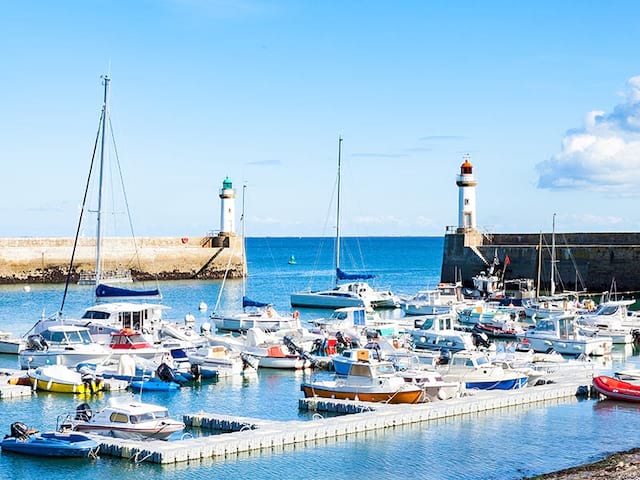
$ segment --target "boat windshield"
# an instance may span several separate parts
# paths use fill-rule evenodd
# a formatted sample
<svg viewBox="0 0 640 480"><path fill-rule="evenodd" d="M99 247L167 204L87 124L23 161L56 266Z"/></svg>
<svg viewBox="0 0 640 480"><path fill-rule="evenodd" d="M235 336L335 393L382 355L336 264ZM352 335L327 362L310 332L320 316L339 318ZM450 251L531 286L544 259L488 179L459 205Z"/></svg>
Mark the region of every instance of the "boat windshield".
<svg viewBox="0 0 640 480"><path fill-rule="evenodd" d="M130 418L131 423L140 423L168 417L168 412L164 410L160 410L156 411L148 412L136 415L131 415Z"/></svg>
<svg viewBox="0 0 640 480"><path fill-rule="evenodd" d="M380 375L390 374L394 374L395 373L395 369L392 364L380 364L375 367L375 374Z"/></svg>
<svg viewBox="0 0 640 480"><path fill-rule="evenodd" d="M553 321L547 320L539 320L536 322L535 329L537 331L554 332L555 330L555 325Z"/></svg>

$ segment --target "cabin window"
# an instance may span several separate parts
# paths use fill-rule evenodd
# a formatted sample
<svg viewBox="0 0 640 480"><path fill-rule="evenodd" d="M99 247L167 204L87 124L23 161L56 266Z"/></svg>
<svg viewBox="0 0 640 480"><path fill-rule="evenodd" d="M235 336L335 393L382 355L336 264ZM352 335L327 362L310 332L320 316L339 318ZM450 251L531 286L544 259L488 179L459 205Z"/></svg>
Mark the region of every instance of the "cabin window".
<svg viewBox="0 0 640 480"><path fill-rule="evenodd" d="M349 374L353 376L358 376L369 377L370 373L368 365L353 364L351 367Z"/></svg>
<svg viewBox="0 0 640 480"><path fill-rule="evenodd" d="M110 421L114 423L128 423L129 419L127 415L123 413L117 412L115 412L110 415Z"/></svg>
<svg viewBox="0 0 640 480"><path fill-rule="evenodd" d="M82 318L85 319L108 319L111 315L107 312L95 311L89 310L84 313L84 314Z"/></svg>

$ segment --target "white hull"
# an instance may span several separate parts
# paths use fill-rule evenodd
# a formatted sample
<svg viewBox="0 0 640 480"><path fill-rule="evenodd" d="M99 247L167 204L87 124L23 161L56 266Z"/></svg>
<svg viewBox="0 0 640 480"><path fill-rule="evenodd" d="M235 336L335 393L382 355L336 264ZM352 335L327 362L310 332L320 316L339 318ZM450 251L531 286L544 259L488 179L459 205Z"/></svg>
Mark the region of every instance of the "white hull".
<svg viewBox="0 0 640 480"><path fill-rule="evenodd" d="M251 328L257 327L264 331L274 331L286 329L294 329L298 327L298 322L295 318L279 317L271 318L265 315L237 314L239 315L221 316L211 316L217 330L240 332L244 332Z"/></svg>
<svg viewBox="0 0 640 480"><path fill-rule="evenodd" d="M13 337L7 334L7 335L0 334L0 354L11 354L16 355L26 347L26 342L22 339L17 337Z"/></svg>
<svg viewBox="0 0 640 480"><path fill-rule="evenodd" d="M60 350L38 351L31 351L23 350L19 356L19 362L22 369L32 368L49 365L64 365L73 368L79 363L99 363L105 360L109 357L109 353L83 352L77 352Z"/></svg>
<svg viewBox="0 0 640 480"><path fill-rule="evenodd" d="M331 291L325 291L323 292L317 292L299 293L291 294L291 305L295 307L318 308L329 308L334 309L348 307L359 307L366 306L362 298L356 297L352 297L335 294Z"/></svg>

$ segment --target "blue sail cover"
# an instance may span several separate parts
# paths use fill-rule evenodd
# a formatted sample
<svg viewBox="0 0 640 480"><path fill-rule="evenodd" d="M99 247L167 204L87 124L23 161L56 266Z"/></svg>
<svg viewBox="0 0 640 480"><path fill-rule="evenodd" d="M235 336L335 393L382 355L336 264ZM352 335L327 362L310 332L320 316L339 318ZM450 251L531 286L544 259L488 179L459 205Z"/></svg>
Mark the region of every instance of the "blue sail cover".
<svg viewBox="0 0 640 480"><path fill-rule="evenodd" d="M267 303L260 302L254 301L245 296L243 296L243 298L242 302L243 308L248 307L266 307L270 305Z"/></svg>
<svg viewBox="0 0 640 480"><path fill-rule="evenodd" d="M103 284L99 284L96 288L96 298L105 298L128 297L160 297L160 293L158 289L148 290L135 290L111 286Z"/></svg>
<svg viewBox="0 0 640 480"><path fill-rule="evenodd" d="M350 280L365 279L369 279L374 278L374 274L358 273L352 274L344 272L339 268L337 268L336 271L337 278L340 280Z"/></svg>

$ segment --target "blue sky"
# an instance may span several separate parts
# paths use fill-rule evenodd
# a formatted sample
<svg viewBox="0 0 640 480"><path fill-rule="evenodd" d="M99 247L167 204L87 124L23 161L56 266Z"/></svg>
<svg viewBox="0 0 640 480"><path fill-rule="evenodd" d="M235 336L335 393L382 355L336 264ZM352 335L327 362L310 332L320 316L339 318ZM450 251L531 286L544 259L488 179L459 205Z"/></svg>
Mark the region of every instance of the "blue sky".
<svg viewBox="0 0 640 480"><path fill-rule="evenodd" d="M338 135L343 135L342 229L345 235L443 235L445 226L457 223L457 188L454 181L464 154L469 154L477 176L478 227L495 232L549 232L554 212L558 231L638 231L640 223L637 201L640 161L640 2L630 1L399 1L290 1L228 0L46 1L0 2L0 156L3 168L0 192L0 236L74 236L102 101L101 74L111 71L111 118L136 235L143 236L196 236L219 228L219 187L227 174L238 188L246 182L246 231L251 236L332 235Z"/></svg>

